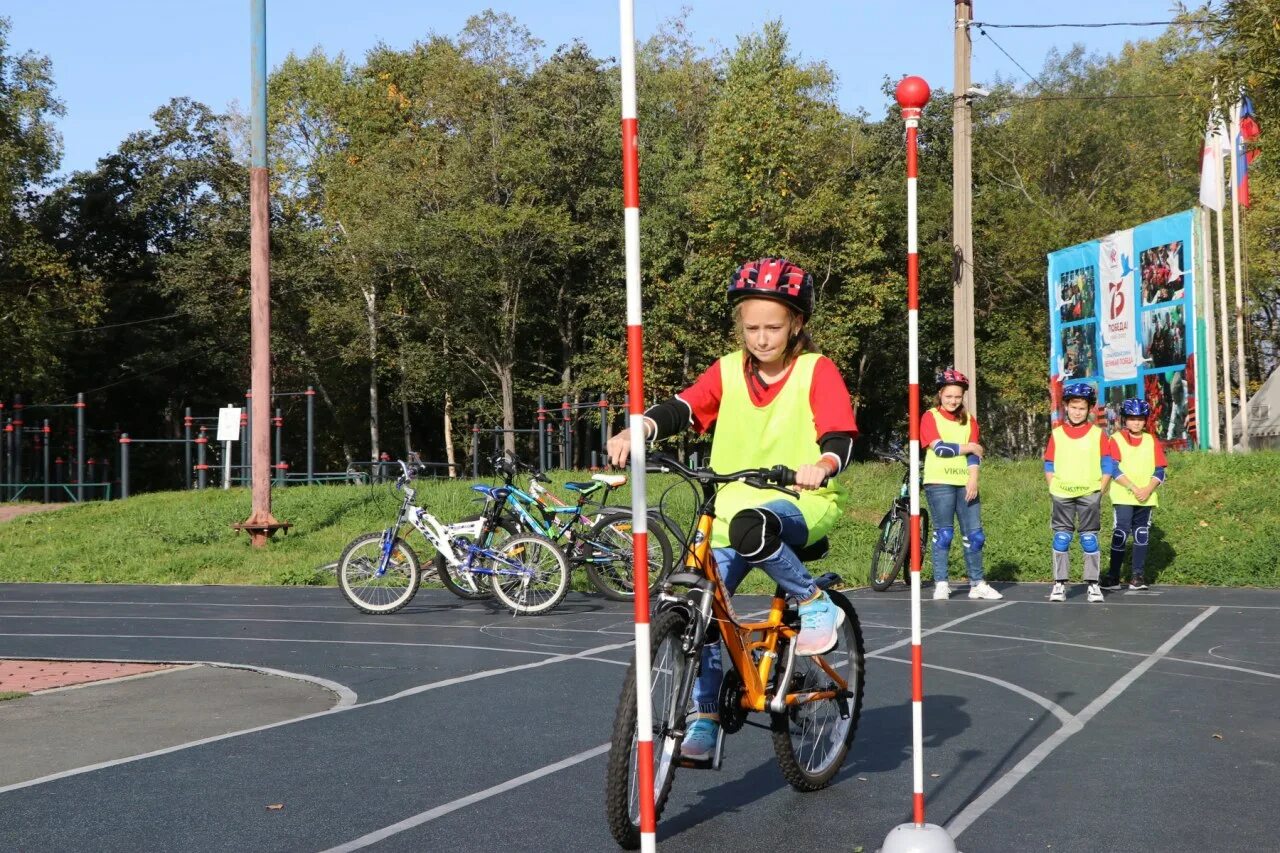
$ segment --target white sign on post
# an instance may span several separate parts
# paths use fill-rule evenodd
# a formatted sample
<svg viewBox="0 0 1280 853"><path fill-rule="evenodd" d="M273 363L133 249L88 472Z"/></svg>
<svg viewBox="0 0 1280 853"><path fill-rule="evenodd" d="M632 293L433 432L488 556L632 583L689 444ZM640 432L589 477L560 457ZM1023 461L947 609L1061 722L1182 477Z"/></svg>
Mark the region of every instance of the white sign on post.
<svg viewBox="0 0 1280 853"><path fill-rule="evenodd" d="M240 426L241 408L229 405L219 410L219 415L217 429L217 440L223 443L223 476L222 489L229 490L231 483L231 442L238 441L240 434Z"/></svg>
<svg viewBox="0 0 1280 853"><path fill-rule="evenodd" d="M217 441L237 441L240 436L240 424L241 408L229 406L219 410L217 430Z"/></svg>

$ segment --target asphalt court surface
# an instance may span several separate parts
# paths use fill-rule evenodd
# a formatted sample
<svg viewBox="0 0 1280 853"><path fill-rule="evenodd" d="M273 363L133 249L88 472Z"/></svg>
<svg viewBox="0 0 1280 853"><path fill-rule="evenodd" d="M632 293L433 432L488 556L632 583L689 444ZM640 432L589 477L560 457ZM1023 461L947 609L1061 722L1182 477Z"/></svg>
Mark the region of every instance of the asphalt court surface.
<svg viewBox="0 0 1280 853"><path fill-rule="evenodd" d="M325 707L212 735L194 726L192 739L112 760L71 761L0 787L0 850L612 850L602 800L607 741L634 634L629 606L575 594L548 616L517 618L482 603L464 603L442 591L422 591L408 608L385 618L359 615L333 589L50 585L0 585L0 657L222 663L295 676L331 696ZM1007 585L1002 602L923 602L927 820L948 826L962 851L1275 850L1273 807L1280 752L1280 591L1158 587L1147 593L1110 593L1105 604L1086 604L1081 592L1062 604L1048 604L1046 584ZM887 593L852 591L869 651L865 702L857 739L836 784L816 794L797 794L781 779L767 733L750 727L729 738L721 772L680 770L658 831L660 848L716 851L755 849L875 850L894 826L909 819L912 794L908 594L900 585ZM0 746L6 709L53 697L37 695L0 705ZM170 675L144 679L152 692ZM49 715L49 737L57 737L57 714Z"/></svg>

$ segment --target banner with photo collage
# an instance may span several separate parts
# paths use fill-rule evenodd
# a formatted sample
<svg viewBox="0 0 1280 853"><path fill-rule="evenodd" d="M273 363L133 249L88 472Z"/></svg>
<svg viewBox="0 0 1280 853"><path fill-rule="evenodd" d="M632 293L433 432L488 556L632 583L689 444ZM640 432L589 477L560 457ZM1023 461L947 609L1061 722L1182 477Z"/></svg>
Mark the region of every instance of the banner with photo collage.
<svg viewBox="0 0 1280 853"><path fill-rule="evenodd" d="M1144 397L1152 407L1149 430L1168 446L1180 448L1207 446L1207 437L1198 433L1195 414L1207 404L1198 398L1203 383L1197 381L1196 250L1196 218L1193 211L1185 211L1048 254L1048 291L1050 315L1050 390L1055 423L1061 416L1061 389L1065 383L1084 381L1096 387L1100 404L1094 414L1111 432L1119 428L1119 405L1125 398Z"/></svg>

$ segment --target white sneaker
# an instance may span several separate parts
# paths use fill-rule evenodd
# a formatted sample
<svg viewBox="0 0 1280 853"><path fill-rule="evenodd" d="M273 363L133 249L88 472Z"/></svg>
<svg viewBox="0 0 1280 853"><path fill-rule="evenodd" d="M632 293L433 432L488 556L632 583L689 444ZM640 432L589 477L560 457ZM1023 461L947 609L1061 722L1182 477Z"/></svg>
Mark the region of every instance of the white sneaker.
<svg viewBox="0 0 1280 853"><path fill-rule="evenodd" d="M968 595L969 599L1000 600L1004 596L984 581L975 585L971 585Z"/></svg>
<svg viewBox="0 0 1280 853"><path fill-rule="evenodd" d="M1064 602L1066 597L1066 591L1065 584L1061 582L1055 582L1052 589L1049 599L1052 602Z"/></svg>
<svg viewBox="0 0 1280 853"><path fill-rule="evenodd" d="M944 600L949 599L951 593L948 581L936 582L932 596L934 600Z"/></svg>
<svg viewBox="0 0 1280 853"><path fill-rule="evenodd" d="M1097 603L1105 601L1104 595L1099 584L1095 582L1088 585L1087 599L1089 603Z"/></svg>

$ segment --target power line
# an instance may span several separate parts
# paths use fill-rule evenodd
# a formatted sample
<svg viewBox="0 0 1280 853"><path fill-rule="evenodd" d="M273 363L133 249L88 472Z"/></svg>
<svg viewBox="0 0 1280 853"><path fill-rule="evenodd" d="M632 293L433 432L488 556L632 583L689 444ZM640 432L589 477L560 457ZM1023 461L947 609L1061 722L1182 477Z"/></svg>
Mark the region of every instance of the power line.
<svg viewBox="0 0 1280 853"><path fill-rule="evenodd" d="M95 327L65 330L53 333L60 335L76 334L84 332L90 332L106 330L160 321L180 316L185 312L176 312L167 315Z"/></svg>
<svg viewBox="0 0 1280 853"><path fill-rule="evenodd" d="M1033 75L1028 71L1015 59L979 25L979 33L986 38L1033 82L1043 91L1047 91L1047 88Z"/></svg>
<svg viewBox="0 0 1280 853"><path fill-rule="evenodd" d="M1027 97L1009 96L1008 101L1023 103L1041 101L1097 101L1192 98L1196 96L1186 93L1151 93L1149 94L1078 95L1051 95L1047 94Z"/></svg>
<svg viewBox="0 0 1280 853"><path fill-rule="evenodd" d="M208 355L208 351L198 351L191 355L175 362L170 362L145 372L139 371L129 374L118 380L81 392L87 395L93 393L117 386L123 383L153 375L171 367L179 366L200 357ZM72 402L75 398L69 397L61 402Z"/></svg>
<svg viewBox="0 0 1280 853"><path fill-rule="evenodd" d="M1158 21L1115 22L1095 23L1058 23L1036 24L1005 24L973 21L969 23L971 27L982 27L1020 29L1075 28L1139 27L1150 26L1167 26L1176 25L1185 26L1215 23L1210 19L1184 19L1180 20Z"/></svg>

